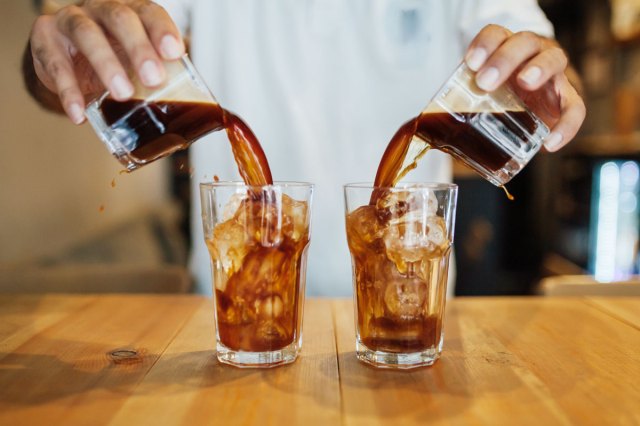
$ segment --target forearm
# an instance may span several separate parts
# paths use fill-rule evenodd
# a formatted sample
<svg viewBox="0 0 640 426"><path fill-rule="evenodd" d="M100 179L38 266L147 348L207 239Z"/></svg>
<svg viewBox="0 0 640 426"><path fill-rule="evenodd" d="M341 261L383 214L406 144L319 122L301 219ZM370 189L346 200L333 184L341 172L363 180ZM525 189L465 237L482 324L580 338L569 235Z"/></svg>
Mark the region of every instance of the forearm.
<svg viewBox="0 0 640 426"><path fill-rule="evenodd" d="M23 53L22 62L22 67L23 81L26 89L33 99L44 108L51 111L59 113L64 113L64 110L62 106L58 95L50 90L42 84L36 73L33 60L33 56L31 50L31 44L29 41Z"/></svg>

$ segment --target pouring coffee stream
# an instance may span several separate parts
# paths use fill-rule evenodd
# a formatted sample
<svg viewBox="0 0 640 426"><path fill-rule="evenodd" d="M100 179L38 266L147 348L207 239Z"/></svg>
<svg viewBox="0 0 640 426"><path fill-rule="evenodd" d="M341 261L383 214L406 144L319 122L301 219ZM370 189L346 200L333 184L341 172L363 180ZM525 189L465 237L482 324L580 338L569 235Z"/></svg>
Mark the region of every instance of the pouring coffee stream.
<svg viewBox="0 0 640 426"><path fill-rule="evenodd" d="M507 153L496 147L479 135L469 123L475 113L459 113L467 119L463 121L456 121L449 113L439 112L435 113L424 113L403 124L391 139L380 162L373 186L381 188L393 187L411 171L416 168L419 161L430 149L436 149L449 154L468 165L472 162L480 163L484 167L493 171L498 170L506 164L510 158ZM520 132L500 113L493 113L495 120L503 122L505 127L511 126L511 132ZM504 191L509 200L515 200L504 185L499 185ZM526 120L526 112L509 112ZM374 204L381 192L377 191L372 196L371 203ZM528 130L535 131L535 123L530 120Z"/></svg>
<svg viewBox="0 0 640 426"><path fill-rule="evenodd" d="M175 101L160 101L146 102L139 100L120 102L106 98L101 106L106 122L115 129L136 133L135 144L131 148L130 155L141 163L148 163L178 150L185 149L192 143L194 133L199 135L225 129L242 179L247 185L258 186L272 184L273 180L268 161L258 139L247 124L237 115L214 103ZM416 167L420 159L432 148L451 154L456 158L480 163L489 170L497 170L510 160L507 154L486 141L467 123L473 119L473 113L461 113L468 121L456 121L449 113L437 112L433 113L423 113L402 125L390 141L380 162L375 179L375 187L393 187L412 170ZM509 128L510 123L499 113L494 113L495 120ZM535 122L529 121L527 131L535 131ZM521 117L526 122L526 112L510 112ZM521 130L511 125L511 131L517 134ZM508 198L513 198L502 185ZM377 197L375 192L371 202Z"/></svg>
<svg viewBox="0 0 640 426"><path fill-rule="evenodd" d="M225 128L241 176L247 185L260 186L274 183L266 156L257 138L248 125L238 116L214 103L178 101L155 101L131 100L121 103L107 97L102 104L102 110L106 123L114 129L135 134L135 143L130 146L130 156L135 158L137 162L144 164L186 148L195 140L193 135L202 135Z"/></svg>
<svg viewBox="0 0 640 426"><path fill-rule="evenodd" d="M461 161L496 186L502 186L520 171L539 149L549 130L540 119L530 112L520 98L505 85L490 93L480 90L475 83L475 74L462 62L420 114L401 126L389 143L379 165L375 180L375 187L391 187L397 184L431 148L446 152ZM150 90L136 82L136 99L118 103L106 92L87 107L86 115L100 137L114 155L131 171L179 150L185 149L208 133L225 129L242 179L249 185L260 186L274 183L266 156L258 140L249 127L240 117L221 107L186 56L179 61L166 63L168 79L164 86Z"/></svg>
<svg viewBox="0 0 640 426"><path fill-rule="evenodd" d="M540 148L549 131L545 123L529 110L529 106L506 84L489 93L477 87L475 73L462 62L420 114L402 125L391 140L381 160L375 180L375 187L393 187L411 170L416 167L417 161L432 148L449 154L498 187L502 187L509 199L513 198L503 186L523 169ZM374 191L371 202L381 195L382 191Z"/></svg>

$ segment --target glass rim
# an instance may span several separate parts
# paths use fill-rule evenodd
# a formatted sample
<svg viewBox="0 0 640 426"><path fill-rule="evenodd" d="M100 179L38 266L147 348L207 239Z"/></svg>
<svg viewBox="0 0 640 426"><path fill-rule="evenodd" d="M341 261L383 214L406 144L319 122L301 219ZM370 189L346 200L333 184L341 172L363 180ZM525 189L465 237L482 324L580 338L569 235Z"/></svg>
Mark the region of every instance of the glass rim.
<svg viewBox="0 0 640 426"><path fill-rule="evenodd" d="M276 181L272 184L266 185L248 185L241 181L220 181L216 182L202 182L198 184L201 189L228 188L239 188L262 189L285 188L314 188L314 184L306 182L294 181Z"/></svg>
<svg viewBox="0 0 640 426"><path fill-rule="evenodd" d="M196 84L198 88L208 96L210 101L217 104L218 102L203 78L199 73L192 62L188 53L185 53L178 58L171 60L164 60L164 62L175 62L180 63L184 70L181 72L186 72L189 78ZM178 84L182 84L182 80L175 78L169 79L158 87L152 87L146 89L151 92L146 96L140 99L143 104L162 98L164 93ZM109 97L112 93L108 90L103 91L87 102L84 111L85 116L90 118L87 111L94 105L100 105L104 99ZM140 105L130 109L132 110L139 109ZM130 99L136 99L135 95Z"/></svg>
<svg viewBox="0 0 640 426"><path fill-rule="evenodd" d="M344 190L353 189L366 189L370 190L377 189L381 189L389 191L405 191L429 189L434 190L451 190L459 188L457 184L444 182L401 182L393 186L375 186L373 182L357 182L355 183L350 183L343 185Z"/></svg>
<svg viewBox="0 0 640 426"><path fill-rule="evenodd" d="M162 99L164 93L183 83L184 85L183 79L175 77L186 74L188 79L189 79L196 85L199 90L209 97L208 101L211 101L217 104L218 102L206 83L203 77L199 73L192 62L188 53L184 53L181 57L173 60L166 60L163 62L179 62L183 68L183 69L178 75L171 79L168 79L164 84L159 87L151 88L151 93L142 100L146 103L153 100Z"/></svg>

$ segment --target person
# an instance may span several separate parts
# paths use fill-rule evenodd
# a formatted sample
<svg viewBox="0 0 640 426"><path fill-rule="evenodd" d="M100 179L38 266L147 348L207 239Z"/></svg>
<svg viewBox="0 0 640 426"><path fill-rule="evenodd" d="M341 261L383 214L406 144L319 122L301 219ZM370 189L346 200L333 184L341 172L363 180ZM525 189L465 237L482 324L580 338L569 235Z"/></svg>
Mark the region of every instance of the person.
<svg viewBox="0 0 640 426"><path fill-rule="evenodd" d="M185 53L184 33L189 35L191 58L222 106L240 114L249 123L262 142L276 180L303 180L315 183L313 229L306 285L311 295L345 295L351 292L350 260L345 237L341 185L348 182L372 180L387 143L400 124L419 113L462 58L476 72L477 85L489 92L511 78L521 94L542 100L538 113L553 129L543 144L547 151L556 151L573 139L585 117L585 107L577 89L579 83L568 64L568 57L553 38L553 29L535 0L376 0L306 0L282 2L219 0L85 0L81 6L70 6L37 18L31 31L25 65L25 78L31 94L47 108L65 112L74 123L82 124L85 101L106 87L117 101L129 98L134 90L125 70L131 67L144 85L155 86L164 80L163 61L175 60ZM191 265L201 292L211 293L209 260L202 236L196 183L215 174L227 181L238 177L224 133L218 132L191 146L190 160L194 168L192 222L194 234ZM450 157L435 151L428 154L408 177L417 181L449 181L452 177Z"/></svg>

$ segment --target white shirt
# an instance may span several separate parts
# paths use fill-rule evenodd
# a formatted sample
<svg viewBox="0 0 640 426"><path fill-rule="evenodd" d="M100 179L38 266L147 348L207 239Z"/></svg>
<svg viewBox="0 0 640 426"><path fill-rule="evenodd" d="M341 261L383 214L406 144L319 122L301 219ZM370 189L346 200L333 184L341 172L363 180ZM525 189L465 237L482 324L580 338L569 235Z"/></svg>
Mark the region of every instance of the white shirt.
<svg viewBox="0 0 640 426"><path fill-rule="evenodd" d="M353 182L372 181L379 161L390 138L403 122L417 115L461 60L469 42L486 24L496 23L515 31L528 30L552 37L552 27L534 0L163 0L158 2L166 8L183 32L189 30L191 37L191 58L221 105L239 114L254 130L265 150L275 180L307 181L316 184L313 203L313 228L308 262L307 291L309 295L348 295L352 292L350 259L345 234L342 184ZM190 159L194 168L192 216L193 244L191 263L199 293L211 294L211 278L209 257L203 240L198 185L216 174L223 180L238 180L239 176L224 132L217 132L192 145ZM430 152L406 178L411 181L451 181L451 161L444 153Z"/></svg>

